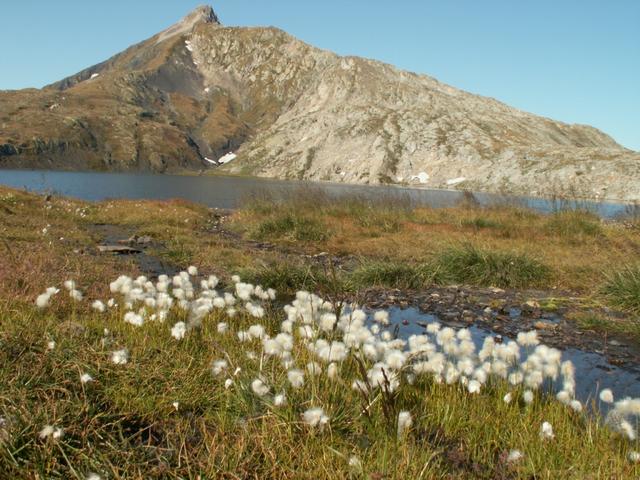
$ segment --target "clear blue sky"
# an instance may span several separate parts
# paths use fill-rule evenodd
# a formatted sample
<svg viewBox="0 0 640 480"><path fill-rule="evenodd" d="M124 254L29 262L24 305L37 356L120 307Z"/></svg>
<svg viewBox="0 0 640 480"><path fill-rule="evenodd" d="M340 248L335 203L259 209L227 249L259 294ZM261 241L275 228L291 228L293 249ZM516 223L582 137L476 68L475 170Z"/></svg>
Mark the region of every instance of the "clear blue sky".
<svg viewBox="0 0 640 480"><path fill-rule="evenodd" d="M274 25L309 43L335 52L378 59L408 70L431 75L444 82L471 92L493 97L521 109L570 123L590 124L605 131L626 147L640 151L640 0L397 0L393 2L373 0L331 0L315 1L293 0L209 0L225 25ZM3 18L0 30L0 89L40 87L106 59L131 44L149 37L178 20L204 0L3 0L0 10Z"/></svg>

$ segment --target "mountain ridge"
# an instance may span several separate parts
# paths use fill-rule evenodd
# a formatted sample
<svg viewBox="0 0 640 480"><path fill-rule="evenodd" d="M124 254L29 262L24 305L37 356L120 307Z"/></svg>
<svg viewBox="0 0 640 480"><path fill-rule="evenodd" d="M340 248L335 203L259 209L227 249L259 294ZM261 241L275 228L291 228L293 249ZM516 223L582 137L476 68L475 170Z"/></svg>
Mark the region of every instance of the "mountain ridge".
<svg viewBox="0 0 640 480"><path fill-rule="evenodd" d="M353 56L344 57L312 46L274 27L224 27L211 7L199 7L176 24L98 64L38 90L0 91L0 167L33 167L116 170L148 170L162 172L207 169L233 151L235 158L219 168L230 173L338 182L416 184L434 188L451 187L545 195L551 189L571 189L599 197L640 198L640 155L617 144L610 136L588 125L569 124L524 112L495 99L457 89L429 76L398 69L389 64Z"/></svg>

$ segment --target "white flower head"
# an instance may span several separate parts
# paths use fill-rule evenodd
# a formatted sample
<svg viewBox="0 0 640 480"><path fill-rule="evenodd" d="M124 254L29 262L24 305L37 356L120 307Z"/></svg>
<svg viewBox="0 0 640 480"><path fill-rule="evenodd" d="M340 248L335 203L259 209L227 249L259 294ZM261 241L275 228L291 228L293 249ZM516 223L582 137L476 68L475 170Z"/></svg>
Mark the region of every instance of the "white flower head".
<svg viewBox="0 0 640 480"><path fill-rule="evenodd" d="M40 439L45 439L53 435L54 431L55 430L53 426L49 425L45 425L40 431L38 435Z"/></svg>
<svg viewBox="0 0 640 480"><path fill-rule="evenodd" d="M360 460L357 456L353 455L349 458L348 463L349 467L358 470L362 470L362 465Z"/></svg>
<svg viewBox="0 0 640 480"><path fill-rule="evenodd" d="M101 313L103 313L104 312L106 308L105 304L101 301L99 300L95 300L92 304L92 308L97 311Z"/></svg>
<svg viewBox="0 0 640 480"><path fill-rule="evenodd" d="M374 313L374 321L379 324L384 326L389 325L389 313L386 311L378 311Z"/></svg>
<svg viewBox="0 0 640 480"><path fill-rule="evenodd" d="M534 399L534 395L532 391L530 390L526 390L523 394L523 399L526 404L530 404L532 403Z"/></svg>
<svg viewBox="0 0 640 480"><path fill-rule="evenodd" d="M251 387L252 389L255 394L261 397L263 397L269 393L269 387L260 379L256 379L252 381Z"/></svg>
<svg viewBox="0 0 640 480"><path fill-rule="evenodd" d="M293 388L301 388L304 384L304 371L297 369L292 369L287 372L287 377L289 381Z"/></svg>
<svg viewBox="0 0 640 480"><path fill-rule="evenodd" d="M127 349L120 349L122 350L113 351L111 355L111 362L117 365L122 365L127 363L128 361L128 357L129 357Z"/></svg>
<svg viewBox="0 0 640 480"><path fill-rule="evenodd" d="M551 439L555 438L555 437L552 426L550 423L545 421L541 426L540 433L540 437L544 440Z"/></svg>
<svg viewBox="0 0 640 480"><path fill-rule="evenodd" d="M515 449L511 449L513 450L510 450L506 460L507 463L513 463L517 462L523 458L524 457L523 453L519 450Z"/></svg>
<svg viewBox="0 0 640 480"><path fill-rule="evenodd" d="M322 408L310 408L302 414L304 422L308 425L312 427L318 427L323 428L329 421L329 417L327 416Z"/></svg>
<svg viewBox="0 0 640 480"><path fill-rule="evenodd" d="M406 431L411 427L413 422L411 414L409 411L402 411L398 413L397 430L397 434L399 438L403 436Z"/></svg>
<svg viewBox="0 0 640 480"><path fill-rule="evenodd" d="M477 393L479 393L481 388L481 384L479 381L475 380L470 380L467 386L468 391L472 394Z"/></svg>
<svg viewBox="0 0 640 480"><path fill-rule="evenodd" d="M171 334L175 339L179 340L183 339L186 333L186 326L185 322L181 321L179 322L178 322L173 326L171 330Z"/></svg>
<svg viewBox="0 0 640 480"><path fill-rule="evenodd" d="M48 293L43 293L38 296L36 300L36 306L39 308L43 309L49 306L50 296Z"/></svg>
<svg viewBox="0 0 640 480"><path fill-rule="evenodd" d="M216 376L220 375L223 371L227 369L228 365L227 361L223 359L221 360L217 360L212 363L212 372L214 376Z"/></svg>
<svg viewBox="0 0 640 480"><path fill-rule="evenodd" d="M611 390L607 388L602 390L599 395L600 400L605 403L610 404L614 402L614 398L613 394Z"/></svg>

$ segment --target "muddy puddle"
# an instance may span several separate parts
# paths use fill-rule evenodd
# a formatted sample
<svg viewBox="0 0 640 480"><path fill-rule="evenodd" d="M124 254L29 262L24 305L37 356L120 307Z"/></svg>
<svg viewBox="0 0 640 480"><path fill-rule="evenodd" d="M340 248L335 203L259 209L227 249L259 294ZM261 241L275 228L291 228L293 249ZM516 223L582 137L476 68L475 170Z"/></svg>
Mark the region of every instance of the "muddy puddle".
<svg viewBox="0 0 640 480"><path fill-rule="evenodd" d="M149 238L142 242L136 241L132 239L131 232L117 225L107 224L95 224L90 226L90 230L99 240L97 247L113 247L117 246L132 247L129 251L102 253L104 255L112 255L125 261L130 260L137 265L141 273L151 278L156 278L161 274L174 275L180 270L170 263L162 260L162 259L149 253L150 249L156 250L164 247L153 239Z"/></svg>

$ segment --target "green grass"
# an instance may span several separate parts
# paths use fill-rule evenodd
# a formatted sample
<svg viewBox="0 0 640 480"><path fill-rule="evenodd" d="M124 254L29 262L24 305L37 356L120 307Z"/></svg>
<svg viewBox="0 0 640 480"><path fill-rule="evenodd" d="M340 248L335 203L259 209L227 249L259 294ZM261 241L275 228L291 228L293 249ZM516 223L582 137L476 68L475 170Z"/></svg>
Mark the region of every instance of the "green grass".
<svg viewBox="0 0 640 480"><path fill-rule="evenodd" d="M318 266L281 262L255 268L244 269L239 272L243 278L256 284L268 285L284 295L292 296L299 290L304 290L320 292L330 292L338 290L344 292L349 290L344 275L331 269Z"/></svg>
<svg viewBox="0 0 640 480"><path fill-rule="evenodd" d="M595 331L605 335L613 334L623 338L627 341L631 341L637 343L640 341L640 322L623 318L619 318L592 311L578 312L568 314L566 317L575 322L582 329Z"/></svg>
<svg viewBox="0 0 640 480"><path fill-rule="evenodd" d="M253 236L258 239L270 239L277 238L300 241L322 241L327 239L330 235L325 225L320 221L314 218L305 216L298 215L292 212L285 212L273 216L261 222L257 227Z"/></svg>
<svg viewBox="0 0 640 480"><path fill-rule="evenodd" d="M59 296L51 309L43 312L28 306L0 304L0 381L4 387L0 402L0 416L6 419L0 453L0 478L82 478L94 471L106 478L396 478L584 478L593 474L601 478L633 478L639 471L624 458L632 445L621 440L591 418L577 415L554 400L539 395L531 406L517 401L507 405L500 399L510 389L500 381L488 384L481 394L472 395L460 386L440 385L423 376L412 386L406 383L393 395L362 394L350 388L353 379L362 378L359 363L352 356L341 365L339 378L333 382L324 375L306 378L305 386L297 391L288 387L285 372L277 359L248 359L246 351L260 352L260 342L240 343L235 332L258 322L273 336L282 317L276 309L259 321L244 314L228 319L222 312L207 315L201 329L190 331L181 342L170 337L170 325L186 316L175 309L165 324L149 322L138 328L122 322L123 309L100 315L81 307L69 309L69 301ZM260 368L273 393L287 391L288 406L279 408L253 394L249 386ZM323 431L311 429L301 422L301 412L316 405L323 408L332 420ZM397 439L396 420L399 410L410 410L414 423L406 436ZM37 433L46 423L65 428L65 436L59 440L40 440ZM113 365L109 360L110 351L125 347L131 352L128 365ZM314 359L303 342L297 342L293 354L298 366ZM557 439L542 442L537 434L543 421L552 422ZM223 358L230 363L229 371L218 377L211 375L210 362ZM519 448L526 458L514 466L503 462L508 450ZM231 333L217 333L218 321L230 321ZM82 385L78 378L83 371L91 374L96 381ZM361 461L362 469L350 467L347 462L353 455ZM58 342L54 351L46 351L46 341L52 337ZM73 334L60 326L62 321L74 321ZM235 384L227 390L223 384L231 376Z"/></svg>
<svg viewBox="0 0 640 480"><path fill-rule="evenodd" d="M581 238L588 237L593 237L602 235L603 231L599 217L595 214L589 212L577 210L568 210L554 213L550 215L544 227L547 232L573 241L580 241Z"/></svg>
<svg viewBox="0 0 640 480"><path fill-rule="evenodd" d="M523 288L541 285L550 278L550 269L538 260L526 254L483 249L470 244L457 247L452 247L437 256L432 267L443 278L449 281L482 286L494 286L507 288Z"/></svg>
<svg viewBox="0 0 640 480"><path fill-rule="evenodd" d="M640 314L640 264L636 265L632 265L616 271L608 275L602 289L602 293L610 305L627 310L636 314Z"/></svg>

